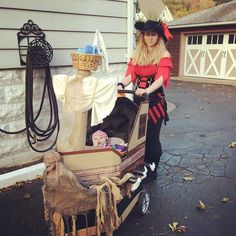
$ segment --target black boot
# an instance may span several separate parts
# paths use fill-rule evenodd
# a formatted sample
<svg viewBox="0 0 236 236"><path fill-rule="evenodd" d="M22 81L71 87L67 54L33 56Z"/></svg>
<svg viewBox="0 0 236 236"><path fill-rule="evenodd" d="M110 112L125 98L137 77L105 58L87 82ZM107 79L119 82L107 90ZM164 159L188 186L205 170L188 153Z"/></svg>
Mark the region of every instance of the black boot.
<svg viewBox="0 0 236 236"><path fill-rule="evenodd" d="M143 183L151 183L157 179L157 172L155 167L155 170L153 171L148 167L147 177L143 180Z"/></svg>

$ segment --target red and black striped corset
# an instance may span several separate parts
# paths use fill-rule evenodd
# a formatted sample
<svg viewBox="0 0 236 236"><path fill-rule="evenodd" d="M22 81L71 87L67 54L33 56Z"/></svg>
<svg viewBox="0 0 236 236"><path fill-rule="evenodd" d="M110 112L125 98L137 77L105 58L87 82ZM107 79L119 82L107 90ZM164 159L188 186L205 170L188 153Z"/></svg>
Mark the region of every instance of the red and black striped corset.
<svg viewBox="0 0 236 236"><path fill-rule="evenodd" d="M169 119L167 112L167 105L164 92L163 87L161 87L150 94L149 95L149 118L151 118L155 124L161 118L163 119L165 124ZM155 74L147 76L143 76L139 75L136 74L136 79L135 90L138 88L146 89L147 88L153 83L155 78ZM135 97L134 99L137 104L139 105L140 101L140 98L139 97Z"/></svg>
<svg viewBox="0 0 236 236"><path fill-rule="evenodd" d="M155 77L156 74L154 74L147 76L143 76L136 74L136 82L135 89L139 88L144 89L148 88L154 81Z"/></svg>

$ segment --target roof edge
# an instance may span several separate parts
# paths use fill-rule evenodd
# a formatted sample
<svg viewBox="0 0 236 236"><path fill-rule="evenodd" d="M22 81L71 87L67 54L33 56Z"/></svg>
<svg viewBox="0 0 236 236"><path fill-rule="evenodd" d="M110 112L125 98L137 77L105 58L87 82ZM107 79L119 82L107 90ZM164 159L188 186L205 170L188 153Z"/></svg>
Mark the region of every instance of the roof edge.
<svg viewBox="0 0 236 236"><path fill-rule="evenodd" d="M192 28L204 26L210 26L225 25L231 25L235 24L236 26L236 21L227 21L225 22L221 22L205 23L191 24L175 25L169 25L169 28L172 29L183 28L187 28L192 27Z"/></svg>

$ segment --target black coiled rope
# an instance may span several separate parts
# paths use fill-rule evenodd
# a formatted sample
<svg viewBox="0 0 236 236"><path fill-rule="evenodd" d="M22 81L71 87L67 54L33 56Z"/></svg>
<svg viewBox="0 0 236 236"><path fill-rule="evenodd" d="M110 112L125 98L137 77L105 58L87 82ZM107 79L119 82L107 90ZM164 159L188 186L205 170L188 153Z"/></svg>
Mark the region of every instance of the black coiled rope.
<svg viewBox="0 0 236 236"><path fill-rule="evenodd" d="M0 129L0 131L9 134L17 134L21 132L26 131L28 143L33 150L37 152L45 152L53 148L56 143L57 138L59 130L59 121L57 101L53 87L51 74L49 64L52 59L53 51L51 45L46 41L42 39L36 39L30 43L27 52L26 68L25 89L25 123L26 127L18 131L12 132L7 131ZM41 68L44 72L44 76L45 76L42 96L40 104L37 112L34 112L33 96L34 92L33 84L33 78L34 68ZM37 124L36 124L44 106L46 91L48 95L49 106L50 112L50 117L46 128L42 128ZM45 149L37 149L35 146L40 142L44 142L50 138L53 134L56 129L56 135L55 139L51 145Z"/></svg>

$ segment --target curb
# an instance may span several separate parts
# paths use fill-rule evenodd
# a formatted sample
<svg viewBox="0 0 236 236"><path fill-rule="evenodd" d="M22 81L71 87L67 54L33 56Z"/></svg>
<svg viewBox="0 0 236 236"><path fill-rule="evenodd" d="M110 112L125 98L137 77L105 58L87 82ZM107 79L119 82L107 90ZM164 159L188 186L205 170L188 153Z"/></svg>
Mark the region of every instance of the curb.
<svg viewBox="0 0 236 236"><path fill-rule="evenodd" d="M221 79L209 78L193 77L184 77L186 76L180 77L182 76L178 77L173 76L172 78L171 76L171 80L178 81L188 82L203 83L214 84L223 85L236 86L236 80L228 79Z"/></svg>
<svg viewBox="0 0 236 236"><path fill-rule="evenodd" d="M0 189L14 185L16 182L32 180L37 178L37 176L42 176L45 167L44 163L40 163L32 166L23 168L10 172L0 175Z"/></svg>

